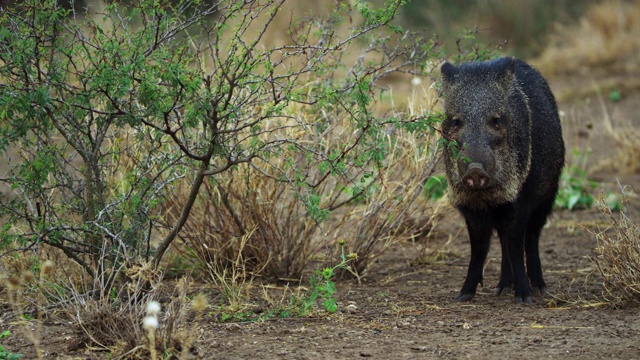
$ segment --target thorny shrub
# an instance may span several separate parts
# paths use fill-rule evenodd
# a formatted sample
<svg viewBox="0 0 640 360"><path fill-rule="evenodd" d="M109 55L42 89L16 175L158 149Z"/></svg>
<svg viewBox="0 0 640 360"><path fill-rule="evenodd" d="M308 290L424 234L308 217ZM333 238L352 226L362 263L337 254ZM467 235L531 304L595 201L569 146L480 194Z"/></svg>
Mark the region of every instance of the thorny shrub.
<svg viewBox="0 0 640 360"><path fill-rule="evenodd" d="M211 191L213 205L226 207L227 236L258 234L272 244L288 236L294 241L275 251L243 246L255 253L241 256L246 266L257 258L274 279L297 276L317 245L303 243L319 228L324 239L330 239L328 220L333 210L358 202L391 222L376 231L385 240L405 215L369 190L393 184L388 159L399 156L392 132L432 132L440 119L432 114L419 114L408 119L381 114L380 100L386 97L384 80L391 75L430 73L440 62L439 42L405 32L392 22L404 0L387 0L378 8L359 0L350 6L343 2L317 17L299 17L284 9L293 1L273 0L203 2L195 0L165 1L97 2L80 13L73 5L67 9L54 0L26 0L0 8L0 151L6 164L0 183L13 192L0 203L0 248L5 255L35 252L48 247L58 249L84 272L52 285L49 300L66 306L90 344L109 350L122 344L124 354L146 336L140 324L145 301L150 299L164 254L188 222L204 190ZM397 201L404 196L393 186L390 195ZM267 42L267 34L280 34L278 41ZM258 180L267 183L266 188L252 188ZM233 217L246 211L247 219ZM216 259L229 260L223 252Z"/></svg>
<svg viewBox="0 0 640 360"><path fill-rule="evenodd" d="M28 1L2 8L0 16L0 151L10 155L7 173L0 176L0 182L14 191L8 200L0 202L0 214L6 221L0 232L0 245L4 250L29 251L42 244L60 249L92 277L99 277L107 269L125 272L128 264L151 260L157 269L164 254L188 220L204 182L223 174L245 166L289 185L313 222L326 221L331 210L318 190L326 184L358 184L377 170L389 150L380 145L389 120L373 111L382 92L382 80L392 74L429 72L438 62L438 43L403 31L392 22L403 0L388 0L379 9L359 0L354 6L340 5L318 17L295 17L284 11L286 0L200 2L193 0L96 3L98 13L80 13L60 6L57 1ZM158 233L164 202L179 181L186 195L178 205L177 217ZM316 141L333 123L350 124L332 146ZM265 41L267 32L282 36L275 44ZM432 127L429 116L414 119Z"/></svg>

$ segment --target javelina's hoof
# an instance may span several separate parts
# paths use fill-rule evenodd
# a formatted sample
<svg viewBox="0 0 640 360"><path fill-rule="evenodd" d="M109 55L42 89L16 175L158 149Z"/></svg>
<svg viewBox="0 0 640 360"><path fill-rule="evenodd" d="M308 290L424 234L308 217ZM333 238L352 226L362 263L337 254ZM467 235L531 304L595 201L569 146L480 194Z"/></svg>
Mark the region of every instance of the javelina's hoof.
<svg viewBox="0 0 640 360"><path fill-rule="evenodd" d="M475 294L465 293L461 293L456 296L455 301L462 302L467 302L471 301L474 297Z"/></svg>
<svg viewBox="0 0 640 360"><path fill-rule="evenodd" d="M511 287L509 286L497 286L494 293L495 296L499 296L503 294L509 294L513 291Z"/></svg>
<svg viewBox="0 0 640 360"><path fill-rule="evenodd" d="M516 296L515 299L515 303L517 304L521 304L530 305L533 303L532 300L531 296L526 296L524 299L520 296Z"/></svg>
<svg viewBox="0 0 640 360"><path fill-rule="evenodd" d="M534 287L536 286L532 287L532 295L538 297L544 297L545 294L546 296L546 287Z"/></svg>

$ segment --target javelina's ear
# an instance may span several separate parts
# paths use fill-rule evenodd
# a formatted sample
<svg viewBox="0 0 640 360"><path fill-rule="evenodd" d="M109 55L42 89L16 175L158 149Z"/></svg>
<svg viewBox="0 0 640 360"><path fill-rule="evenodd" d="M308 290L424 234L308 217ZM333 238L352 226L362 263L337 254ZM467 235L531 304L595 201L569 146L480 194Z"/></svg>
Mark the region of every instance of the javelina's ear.
<svg viewBox="0 0 640 360"><path fill-rule="evenodd" d="M514 80L515 76L515 68L517 59L513 57L504 57L506 58L498 59L499 63L498 72L500 80L504 85L510 84Z"/></svg>
<svg viewBox="0 0 640 360"><path fill-rule="evenodd" d="M446 82L450 83L454 82L454 78L455 76L458 72L458 68L448 62L445 62L441 67L441 72L443 76L443 81Z"/></svg>

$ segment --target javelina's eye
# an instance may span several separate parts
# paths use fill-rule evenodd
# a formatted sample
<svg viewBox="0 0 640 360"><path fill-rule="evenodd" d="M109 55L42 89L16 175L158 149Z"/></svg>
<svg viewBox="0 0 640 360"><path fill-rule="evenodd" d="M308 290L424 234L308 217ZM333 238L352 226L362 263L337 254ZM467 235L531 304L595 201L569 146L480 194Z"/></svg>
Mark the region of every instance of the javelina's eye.
<svg viewBox="0 0 640 360"><path fill-rule="evenodd" d="M502 117L495 115L497 116L493 116L489 122L490 126L491 126L494 128L499 130L500 129L504 126L504 121Z"/></svg>
<svg viewBox="0 0 640 360"><path fill-rule="evenodd" d="M458 116L454 116L450 118L449 119L449 123L450 127L456 128L461 127L463 123L460 117Z"/></svg>

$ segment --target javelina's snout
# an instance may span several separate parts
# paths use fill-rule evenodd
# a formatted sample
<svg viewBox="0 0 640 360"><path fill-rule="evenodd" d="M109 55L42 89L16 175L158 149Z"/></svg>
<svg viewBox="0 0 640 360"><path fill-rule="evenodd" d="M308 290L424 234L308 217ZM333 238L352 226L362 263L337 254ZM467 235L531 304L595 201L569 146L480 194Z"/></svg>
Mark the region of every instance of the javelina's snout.
<svg viewBox="0 0 640 360"><path fill-rule="evenodd" d="M463 180L464 185L471 189L482 189L488 187L490 180L490 176L486 172L483 165L480 163L472 163L468 165L467 170L462 180Z"/></svg>

